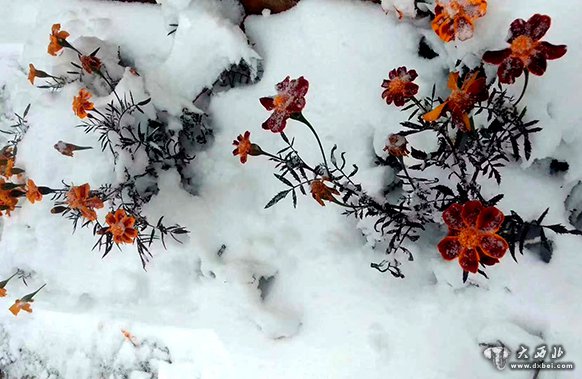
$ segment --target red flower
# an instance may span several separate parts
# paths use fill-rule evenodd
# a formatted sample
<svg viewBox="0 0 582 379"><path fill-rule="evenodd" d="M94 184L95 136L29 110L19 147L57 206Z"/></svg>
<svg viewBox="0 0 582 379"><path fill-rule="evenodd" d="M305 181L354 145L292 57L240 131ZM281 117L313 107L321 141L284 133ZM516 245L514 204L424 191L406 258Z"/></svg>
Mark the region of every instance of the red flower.
<svg viewBox="0 0 582 379"><path fill-rule="evenodd" d="M395 106L403 106L408 98L412 98L417 93L419 88L417 84L411 82L418 76L415 70L407 71L405 66L389 71L389 80L383 80L382 87L387 89L382 92L382 96L386 101L387 105L393 102Z"/></svg>
<svg viewBox="0 0 582 379"><path fill-rule="evenodd" d="M80 56L80 61L84 70L89 74L91 74L95 71L99 71L102 67L102 63L100 59L94 56L88 56L82 55L84 56Z"/></svg>
<svg viewBox="0 0 582 379"><path fill-rule="evenodd" d="M562 57L567 51L567 45L556 45L540 40L546 33L550 27L551 23L551 18L546 15L534 14L527 22L522 19L517 19L511 23L509 36L506 42L510 43L510 47L502 50L488 51L483 55L483 60L488 63L499 65L498 72L499 81L503 83L512 84L525 70L539 76L543 75L547 67L547 60L553 60Z"/></svg>
<svg viewBox="0 0 582 379"><path fill-rule="evenodd" d="M255 156L261 155L262 151L260 147L250 141L250 132L246 131L244 135L239 135L236 140L233 141L233 145L237 147L233 151L233 156L240 155L240 161L243 165L247 161L248 155Z"/></svg>
<svg viewBox="0 0 582 379"><path fill-rule="evenodd" d="M451 95L441 104L434 109L423 116L424 121L435 122L444 112L448 111L451 115L453 125L463 132L469 132L471 129L470 119L468 114L476 102L486 100L488 96L485 80L483 77L478 77L479 73L477 71L465 79L461 88L458 87L458 82L459 74L456 72L449 75L448 86L452 91Z"/></svg>
<svg viewBox="0 0 582 379"><path fill-rule="evenodd" d="M396 157L401 157L406 156L410 153L407 148L407 141L405 137L399 134L390 134L386 145L383 151L388 151L389 154Z"/></svg>
<svg viewBox="0 0 582 379"><path fill-rule="evenodd" d="M435 10L435 17L432 23L432 27L435 32L443 41L448 42L457 39L463 41L472 37L474 30L474 21L479 18L485 15L487 10L487 0L449 0L445 1L437 0Z"/></svg>
<svg viewBox="0 0 582 379"><path fill-rule="evenodd" d="M457 203L453 204L443 212L443 218L449 229L448 236L441 240L437 248L445 260L459 259L459 263L463 270L473 273L478 272L478 264L492 265L498 262L504 255L508 247L508 243L502 237L497 234L504 221L504 215L500 210L494 207L484 208L480 201L469 201L462 205Z"/></svg>
<svg viewBox="0 0 582 379"><path fill-rule="evenodd" d="M269 129L275 133L279 133L283 131L286 125L286 120L294 114L300 113L306 104L305 97L309 87L309 82L302 76L297 79L290 80L288 75L284 80L276 85L277 94L273 97L266 97L260 98L260 103L269 111L274 111L271 115L262 125L263 129Z"/></svg>

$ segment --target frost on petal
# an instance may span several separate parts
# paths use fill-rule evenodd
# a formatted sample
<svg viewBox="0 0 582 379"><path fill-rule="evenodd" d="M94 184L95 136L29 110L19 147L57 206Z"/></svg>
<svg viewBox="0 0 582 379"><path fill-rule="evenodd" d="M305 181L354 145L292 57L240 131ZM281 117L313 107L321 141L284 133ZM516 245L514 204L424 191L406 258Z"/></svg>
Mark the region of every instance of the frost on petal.
<svg viewBox="0 0 582 379"><path fill-rule="evenodd" d="M476 273L478 270L479 257L476 249L466 249L459 255L459 263L463 270L473 273Z"/></svg>
<svg viewBox="0 0 582 379"><path fill-rule="evenodd" d="M535 75L540 76L544 74L546 70L547 66L547 61L545 57L545 53L540 51L530 57L530 62L527 67L528 71Z"/></svg>
<svg viewBox="0 0 582 379"><path fill-rule="evenodd" d="M504 221L504 216L502 212L498 209L494 207L487 207L481 211L477 220L477 228L482 232L490 233L491 232L497 232L501 227Z"/></svg>
<svg viewBox="0 0 582 379"><path fill-rule="evenodd" d="M450 206L444 211L442 216L444 221L450 229L463 229L464 225L462 217L462 210L463 208L461 204L455 203Z"/></svg>
<svg viewBox="0 0 582 379"><path fill-rule="evenodd" d="M463 206L462 213L462 218L467 226L472 227L476 225L478 216L483 208L481 201L476 200L466 202Z"/></svg>
<svg viewBox="0 0 582 379"><path fill-rule="evenodd" d="M262 128L265 129L270 130L275 133L279 133L283 131L286 125L286 121L289 116L286 112L280 112L274 111L271 115L262 125Z"/></svg>
<svg viewBox="0 0 582 379"><path fill-rule="evenodd" d="M508 248L508 244L505 239L496 234L486 234L481 237L480 242L480 246L483 252L490 257L497 259L503 257Z"/></svg>
<svg viewBox="0 0 582 379"><path fill-rule="evenodd" d="M543 41L542 43L541 41L541 46L545 54L546 58L547 59L552 60L560 58L566 54L567 50L567 46L565 45L554 45L548 42Z"/></svg>
<svg viewBox="0 0 582 379"><path fill-rule="evenodd" d="M463 250L463 247L459 241L458 237L453 237L449 236L441 240L437 247L442 256L446 260L452 260L456 258L460 255Z"/></svg>
<svg viewBox="0 0 582 379"><path fill-rule="evenodd" d="M462 15L455 18L454 25L455 36L457 40L463 41L467 40L473 37L474 29L473 23L469 17Z"/></svg>
<svg viewBox="0 0 582 379"><path fill-rule="evenodd" d="M509 34L506 40L510 43L515 39L520 36L526 34L526 21L522 19L516 19L511 23L510 27Z"/></svg>
<svg viewBox="0 0 582 379"><path fill-rule="evenodd" d="M509 84L513 84L516 78L520 76L523 72L524 68L524 64L520 58L514 57L509 57L502 62L498 69L498 76L501 83Z"/></svg>
<svg viewBox="0 0 582 379"><path fill-rule="evenodd" d="M534 41L537 41L543 37L551 26L551 18L546 15L535 14L528 20L525 27L526 31L526 34L530 36Z"/></svg>

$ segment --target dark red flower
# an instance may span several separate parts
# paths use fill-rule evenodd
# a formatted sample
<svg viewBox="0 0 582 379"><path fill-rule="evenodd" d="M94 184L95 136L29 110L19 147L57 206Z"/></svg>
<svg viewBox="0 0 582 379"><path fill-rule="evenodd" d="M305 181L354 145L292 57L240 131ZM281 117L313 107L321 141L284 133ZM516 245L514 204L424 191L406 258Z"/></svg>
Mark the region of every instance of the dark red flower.
<svg viewBox="0 0 582 379"><path fill-rule="evenodd" d="M540 40L546 33L550 27L551 23L551 18L546 15L534 14L527 22L522 19L517 19L511 23L509 36L506 42L510 43L510 47L502 50L488 51L483 55L483 60L488 63L499 65L498 72L499 81L503 83L512 84L525 70L539 76L543 75L547 67L547 60L553 60L562 57L567 51L567 45L556 45Z"/></svg>
<svg viewBox="0 0 582 379"><path fill-rule="evenodd" d="M410 153L407 148L407 144L408 142L405 137L399 134L390 134L386 145L383 151L387 151L391 155L395 157L402 157L406 156Z"/></svg>
<svg viewBox="0 0 582 379"><path fill-rule="evenodd" d="M463 270L472 273L477 273L479 263L486 265L492 265L498 262L504 255L508 248L508 244L505 239L497 234L504 221L504 215L500 210L494 207L483 207L480 201L469 201L462 205L455 202L443 212L443 218L449 229L448 236L441 240L437 248L445 260L459 259L459 263Z"/></svg>
<svg viewBox="0 0 582 379"><path fill-rule="evenodd" d="M413 97L417 93L419 88L417 84L411 82L418 76L415 70L409 70L408 72L405 66L389 71L389 79L382 82L382 87L387 89L382 92L382 96L386 101L387 105L393 102L395 106L403 106L408 99Z"/></svg>
<svg viewBox="0 0 582 379"><path fill-rule="evenodd" d="M275 86L278 95L271 97L266 97L260 98L260 103L268 110L273 112L269 118L262 124L263 129L268 129L275 133L279 133L283 131L286 125L287 119L292 115L301 112L306 105L305 96L309 87L309 82L302 76L297 79L291 80L288 75L284 80Z"/></svg>

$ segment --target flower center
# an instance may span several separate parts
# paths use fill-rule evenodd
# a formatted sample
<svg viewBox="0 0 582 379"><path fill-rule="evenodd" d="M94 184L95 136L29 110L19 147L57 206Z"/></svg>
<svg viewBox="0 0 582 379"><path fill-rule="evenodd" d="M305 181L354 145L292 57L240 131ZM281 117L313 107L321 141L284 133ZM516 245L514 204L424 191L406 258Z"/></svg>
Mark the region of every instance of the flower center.
<svg viewBox="0 0 582 379"><path fill-rule="evenodd" d="M537 45L537 44L530 36L523 35L516 38L511 44L511 50L513 55L523 59L528 59L533 53Z"/></svg>
<svg viewBox="0 0 582 379"><path fill-rule="evenodd" d="M110 226L112 235L116 235L119 236L124 234L126 229L126 228L123 222L121 221L118 222Z"/></svg>
<svg viewBox="0 0 582 379"><path fill-rule="evenodd" d="M248 154L251 150L251 144L250 140L244 139L243 140L239 142L238 149L240 154Z"/></svg>
<svg viewBox="0 0 582 379"><path fill-rule="evenodd" d="M479 245L480 235L479 231L475 228L464 228L460 233L458 238L463 247L470 248L475 248Z"/></svg>
<svg viewBox="0 0 582 379"><path fill-rule="evenodd" d="M399 93L404 91L405 86L405 82L403 79L399 78L392 80L389 85L389 91L393 93Z"/></svg>
<svg viewBox="0 0 582 379"><path fill-rule="evenodd" d="M274 97L274 103L275 107L279 109L284 107L286 104L288 100L289 96L285 94L279 94Z"/></svg>

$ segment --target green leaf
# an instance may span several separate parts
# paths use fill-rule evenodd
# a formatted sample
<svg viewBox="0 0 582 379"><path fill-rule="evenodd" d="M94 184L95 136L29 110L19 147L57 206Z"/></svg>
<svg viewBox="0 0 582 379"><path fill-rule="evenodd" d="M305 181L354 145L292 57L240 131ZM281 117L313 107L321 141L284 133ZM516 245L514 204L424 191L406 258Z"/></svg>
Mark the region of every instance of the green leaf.
<svg viewBox="0 0 582 379"><path fill-rule="evenodd" d="M264 208L265 209L272 207L274 205L286 197L291 190L285 190L280 192L271 199Z"/></svg>

